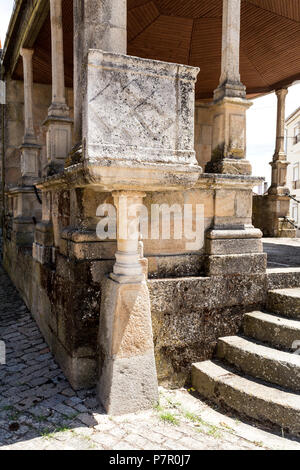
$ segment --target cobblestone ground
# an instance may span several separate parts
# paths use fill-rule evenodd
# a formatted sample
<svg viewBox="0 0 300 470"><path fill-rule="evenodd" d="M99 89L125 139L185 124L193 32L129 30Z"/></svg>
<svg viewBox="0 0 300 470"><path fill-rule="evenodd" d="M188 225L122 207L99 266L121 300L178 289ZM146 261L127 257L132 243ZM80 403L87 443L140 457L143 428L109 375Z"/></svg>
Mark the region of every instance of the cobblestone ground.
<svg viewBox="0 0 300 470"><path fill-rule="evenodd" d="M263 242L264 252L268 254L268 268L273 268L277 269L286 268L295 268L300 267L300 238L293 239L283 238L263 238Z"/></svg>
<svg viewBox="0 0 300 470"><path fill-rule="evenodd" d="M187 390L170 391L160 388L160 403L156 408L146 412L117 417L108 417L97 404L94 390L74 392L56 363L27 309L1 267L0 268L0 339L6 342L7 354L7 365L0 365L0 450L23 449L30 450L71 449L162 450L226 449L300 449L300 444L263 431L218 412L191 395Z"/></svg>

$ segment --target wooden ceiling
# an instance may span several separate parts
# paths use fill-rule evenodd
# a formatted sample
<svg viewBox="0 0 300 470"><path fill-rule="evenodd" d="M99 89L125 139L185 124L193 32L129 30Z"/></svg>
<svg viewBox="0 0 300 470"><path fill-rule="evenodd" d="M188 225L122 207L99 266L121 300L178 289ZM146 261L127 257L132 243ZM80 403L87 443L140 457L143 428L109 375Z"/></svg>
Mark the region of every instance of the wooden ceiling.
<svg viewBox="0 0 300 470"><path fill-rule="evenodd" d="M38 35L34 45L33 68L33 73L34 81L38 83L51 84L52 80L51 65L51 36L50 13L47 16L46 20ZM65 81L67 87L73 87L73 0L63 0L62 5L62 14L64 38ZM21 58L20 58L15 69L14 76L17 79L23 79L23 67Z"/></svg>
<svg viewBox="0 0 300 470"><path fill-rule="evenodd" d="M220 75L222 18L222 0L128 0L128 54L148 58L187 64L200 67L196 91L197 98L211 98L213 90L217 87ZM241 31L241 78L246 87L249 95L269 92L278 87L289 84L300 77L300 0L242 0ZM51 82L51 58L50 21L48 17L36 40L34 62L34 80L45 84ZM64 42L67 86L72 86L73 54L73 31L72 0L63 0ZM22 78L22 65L20 61L16 70L16 78Z"/></svg>

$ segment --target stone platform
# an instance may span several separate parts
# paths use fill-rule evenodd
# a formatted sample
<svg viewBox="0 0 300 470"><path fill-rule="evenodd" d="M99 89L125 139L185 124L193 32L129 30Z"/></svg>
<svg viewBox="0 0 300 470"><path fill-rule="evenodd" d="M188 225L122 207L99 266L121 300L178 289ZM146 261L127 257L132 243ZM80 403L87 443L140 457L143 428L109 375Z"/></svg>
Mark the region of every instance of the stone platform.
<svg viewBox="0 0 300 470"><path fill-rule="evenodd" d="M286 439L238 420L233 416L227 416L212 408L185 389L171 391L160 387L160 405L146 412L128 414L121 417L110 417L97 405L95 389L76 392L70 387L61 370L56 364L33 319L7 276L0 266L0 339L6 342L7 350L7 365L0 365L0 450L103 450L107 449L126 450L179 450L208 449L223 450L227 449L246 450L269 449L279 450L300 449L300 442Z"/></svg>
<svg viewBox="0 0 300 470"><path fill-rule="evenodd" d="M300 335L300 288L283 288L268 291L267 301L265 310L248 313L244 316L241 330L238 336L219 338L214 360L201 362L193 365L192 378L193 385L201 395L221 405L237 411L242 414L264 423L271 423L283 431L300 436L300 359L299 355Z"/></svg>

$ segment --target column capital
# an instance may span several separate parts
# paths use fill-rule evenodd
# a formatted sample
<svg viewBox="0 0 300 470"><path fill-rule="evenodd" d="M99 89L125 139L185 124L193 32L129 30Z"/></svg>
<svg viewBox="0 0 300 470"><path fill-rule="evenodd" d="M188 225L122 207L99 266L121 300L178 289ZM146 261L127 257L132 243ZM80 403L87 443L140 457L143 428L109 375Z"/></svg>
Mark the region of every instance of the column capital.
<svg viewBox="0 0 300 470"><path fill-rule="evenodd" d="M32 58L32 57L34 53L34 49L32 48L21 48L20 51L20 55L24 58Z"/></svg>
<svg viewBox="0 0 300 470"><path fill-rule="evenodd" d="M282 89L277 89L275 92L278 98L279 96L279 98L282 97L282 98L286 97L289 91L288 92L288 88L280 88Z"/></svg>
<svg viewBox="0 0 300 470"><path fill-rule="evenodd" d="M146 197L146 193L144 192L137 191L123 190L125 191L122 190L118 191L113 191L112 194L114 201L115 202L116 202L121 198L127 198L132 201L136 199L142 201L143 198Z"/></svg>
<svg viewBox="0 0 300 470"><path fill-rule="evenodd" d="M61 6L62 4L62 0L50 0L50 5L52 4L54 6L58 6L56 5Z"/></svg>

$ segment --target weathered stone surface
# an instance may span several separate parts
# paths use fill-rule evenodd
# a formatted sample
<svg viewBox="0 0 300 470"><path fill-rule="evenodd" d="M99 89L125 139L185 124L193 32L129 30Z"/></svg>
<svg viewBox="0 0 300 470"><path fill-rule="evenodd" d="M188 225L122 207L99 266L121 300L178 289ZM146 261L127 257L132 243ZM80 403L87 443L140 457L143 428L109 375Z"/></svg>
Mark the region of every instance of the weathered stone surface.
<svg viewBox="0 0 300 470"><path fill-rule="evenodd" d="M266 269L267 265L267 258L266 254L262 253L257 253L253 254L224 255L212 255L207 258L206 265L206 273L211 276L232 275L236 274L236 275L244 273L245 274L264 273Z"/></svg>
<svg viewBox="0 0 300 470"><path fill-rule="evenodd" d="M54 241L53 238L53 227L51 222L39 222L35 227L35 242L45 246L53 246Z"/></svg>
<svg viewBox="0 0 300 470"><path fill-rule="evenodd" d="M206 164L211 159L212 133L212 118L211 107L209 103L196 101L195 106L195 145L196 157L199 164L204 169Z"/></svg>
<svg viewBox="0 0 300 470"><path fill-rule="evenodd" d="M184 164L196 165L194 146L194 93L195 81L199 70L192 67L144 59L118 54L107 53L99 50L90 50L88 59L87 93L84 114L83 133L86 140L86 158L91 161L124 160L134 162L142 162ZM102 113L105 108L106 114Z"/></svg>
<svg viewBox="0 0 300 470"><path fill-rule="evenodd" d="M248 336L276 347L281 347L279 348L290 350L293 344L300 339L300 322L298 321L292 320L271 314L259 311L256 311L245 314L243 321L243 333Z"/></svg>
<svg viewBox="0 0 300 470"><path fill-rule="evenodd" d="M225 240L245 240L251 239L249 240L257 239L261 240L262 236L262 232L258 229L252 228L254 227L249 227L241 229L236 229L229 227L227 230L225 227L222 229L213 229L208 231L206 236L210 240L220 240L218 239ZM241 195L239 194L236 196L238 197Z"/></svg>
<svg viewBox="0 0 300 470"><path fill-rule="evenodd" d="M291 433L299 435L300 431L300 406L299 395L288 392L275 388L238 376L230 369L210 361L207 361L202 363L194 364L192 371L192 379L193 387L203 396L212 400L218 404L224 404L244 415L260 420L273 423L283 429L289 430Z"/></svg>
<svg viewBox="0 0 300 470"><path fill-rule="evenodd" d="M174 391L160 389L160 405L166 412L174 414L181 426L172 426L162 421L160 414L156 409L130 414L120 417L108 417L97 403L94 389L76 392L71 389L64 377L61 370L52 359L47 347L30 314L23 304L12 284L0 268L0 336L8 345L7 364L0 369L0 442L1 450L76 449L142 450L151 449L172 450L197 448L206 449L225 449L229 447L233 449L259 449L257 442L263 442L264 448L277 449L297 449L299 444L236 421L217 412L183 389ZM207 423L199 431L199 425L186 418L186 409Z"/></svg>
<svg viewBox="0 0 300 470"><path fill-rule="evenodd" d="M230 96L232 97L223 97L223 99L215 101L212 112L213 116L212 159L206 164L206 172L211 173L238 174L243 175L251 175L251 164L245 159L246 151L246 111L251 106L251 102L241 98Z"/></svg>
<svg viewBox="0 0 300 470"><path fill-rule="evenodd" d="M297 355L281 351L262 345L258 344L253 341L238 336L219 338L216 354L218 358L224 360L246 374L295 391L300 391L300 357Z"/></svg>
<svg viewBox="0 0 300 470"><path fill-rule="evenodd" d="M263 305L266 293L266 280L264 275L255 275L251 276L220 277L210 278L191 278L148 280L150 296L156 360L159 382L167 385L181 386L189 382L191 363L211 358L219 337L228 335L237 334L241 326L244 312L253 310L253 305Z"/></svg>
<svg viewBox="0 0 300 470"><path fill-rule="evenodd" d="M116 241L112 240L100 241L95 230L71 230L67 228L62 232L61 237L62 237L61 252L68 258L80 260L110 260L114 259L116 248Z"/></svg>
<svg viewBox="0 0 300 470"><path fill-rule="evenodd" d="M155 256L151 255L147 256L148 262L148 275L150 279L175 278L189 276L198 276L203 273L204 267L205 256L196 253L192 255L187 254L183 255Z"/></svg>
<svg viewBox="0 0 300 470"><path fill-rule="evenodd" d="M279 289L283 289L295 287L300 287L300 268L282 268L278 269L268 269L267 271L268 289L270 290Z"/></svg>
<svg viewBox="0 0 300 470"><path fill-rule="evenodd" d="M88 54L90 49L97 49L111 52L127 54L127 30L126 26L127 18L127 4L126 0L106 0L96 3L92 0L87 0L83 2L80 0L74 0L73 10L74 20L74 99L75 97L74 136L75 144L81 143L82 139L82 130L83 108L84 94L86 79L86 67Z"/></svg>
<svg viewBox="0 0 300 470"><path fill-rule="evenodd" d="M211 276L224 274L225 275L229 274L246 273L264 271L266 267L266 255L263 254L263 249L261 237L262 235L261 231L252 227L247 225L242 228L235 228L230 226L227 219L228 228L221 225L219 229L215 218L216 227L206 232L206 261L205 272ZM237 192L237 198L232 199L234 209L236 206L236 200L240 197L240 192ZM243 199L249 204L249 196ZM243 194L247 194L245 190Z"/></svg>
<svg viewBox="0 0 300 470"><path fill-rule="evenodd" d="M267 194L262 196L254 195L253 198L253 225L258 228L261 229L265 237L294 238L296 237L296 230L288 219L290 207L290 198L286 195Z"/></svg>
<svg viewBox="0 0 300 470"><path fill-rule="evenodd" d="M291 289L281 289L270 291L268 293L268 297L267 306L269 311L291 318L300 318L300 288L295 288Z"/></svg>
<svg viewBox="0 0 300 470"><path fill-rule="evenodd" d="M206 244L206 253L210 255L210 254L219 255L238 254L261 253L263 252L262 244L260 239L237 239L211 240L207 239Z"/></svg>
<svg viewBox="0 0 300 470"><path fill-rule="evenodd" d="M123 414L153 407L158 398L158 393L151 320L149 295L147 286L145 282L138 284L119 284L110 279L105 279L102 288L102 297L99 330L99 382L98 389L99 399L109 414Z"/></svg>
<svg viewBox="0 0 300 470"><path fill-rule="evenodd" d="M54 117L48 116L47 120L44 123L44 125L47 130L46 138L47 148L47 157L48 165L50 165L50 172L52 167L58 171L62 171L64 168L66 158L71 150L72 144L72 128L73 122L70 118L64 117ZM59 108L52 111L57 114L61 111ZM69 114L68 107L67 109L67 114Z"/></svg>

